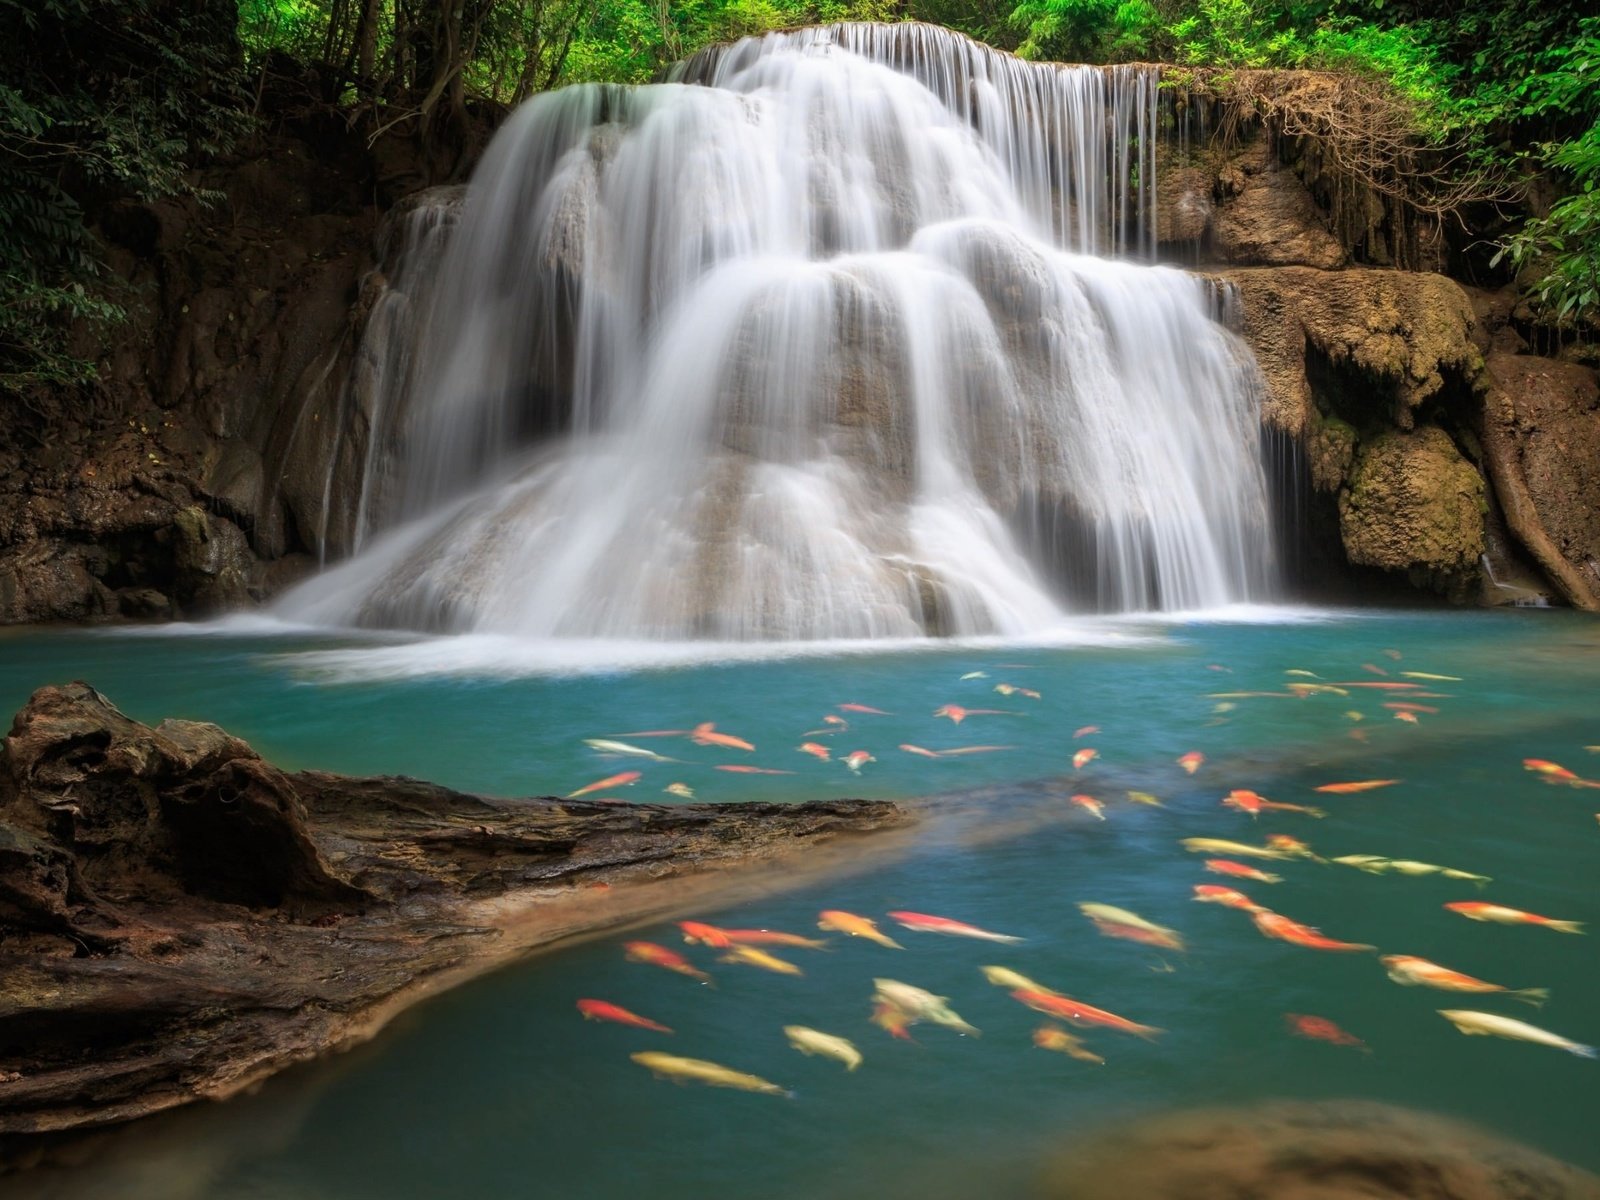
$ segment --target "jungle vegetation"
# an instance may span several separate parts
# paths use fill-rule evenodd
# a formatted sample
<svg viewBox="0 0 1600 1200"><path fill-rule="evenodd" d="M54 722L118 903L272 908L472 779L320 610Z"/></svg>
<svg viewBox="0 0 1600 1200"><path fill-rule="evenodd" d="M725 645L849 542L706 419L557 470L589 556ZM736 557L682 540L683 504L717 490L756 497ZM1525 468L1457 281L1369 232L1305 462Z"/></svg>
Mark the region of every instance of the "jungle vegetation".
<svg viewBox="0 0 1600 1200"><path fill-rule="evenodd" d="M1358 84L1406 151L1388 170L1426 162L1435 198L1515 198L1494 260L1525 283L1530 302L1552 322L1580 332L1600 318L1600 26L1590 0L1515 3L1510 0L452 0L0 0L0 391L92 380L96 328L118 320L121 301L104 277L94 229L96 212L115 197L154 199L193 190L193 167L233 151L257 129L268 82L293 76L308 97L369 137L397 129L424 141L448 140L476 112L505 107L552 87L587 81L642 82L706 44L821 20L923 20L943 24L1028 58L1069 61L1161 61L1194 67L1200 85L1237 93L1260 67L1335 71ZM1249 102L1270 107L1273 95L1250 93Z"/></svg>

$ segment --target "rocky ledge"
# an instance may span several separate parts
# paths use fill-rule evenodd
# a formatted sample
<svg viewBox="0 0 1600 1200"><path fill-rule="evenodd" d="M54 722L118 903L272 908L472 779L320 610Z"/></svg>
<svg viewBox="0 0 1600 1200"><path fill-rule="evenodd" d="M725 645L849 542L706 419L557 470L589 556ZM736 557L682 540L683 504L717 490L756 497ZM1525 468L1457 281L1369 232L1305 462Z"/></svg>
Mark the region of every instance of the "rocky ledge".
<svg viewBox="0 0 1600 1200"><path fill-rule="evenodd" d="M808 866L830 857L816 846L907 823L893 804L853 800L800 804L645 805L546 798L498 802L405 778L362 778L279 770L215 725L169 720L152 729L125 716L91 687L76 683L35 693L0 746L0 1163L23 1161L40 1134L89 1128L240 1090L289 1065L364 1039L406 1005L544 943L719 897L803 852Z"/></svg>

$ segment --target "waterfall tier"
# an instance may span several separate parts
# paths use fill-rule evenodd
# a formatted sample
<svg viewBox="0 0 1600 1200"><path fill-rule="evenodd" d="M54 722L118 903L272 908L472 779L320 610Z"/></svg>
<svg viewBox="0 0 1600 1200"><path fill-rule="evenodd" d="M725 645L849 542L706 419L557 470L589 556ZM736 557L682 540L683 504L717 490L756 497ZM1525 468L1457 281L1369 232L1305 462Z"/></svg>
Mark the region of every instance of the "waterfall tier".
<svg viewBox="0 0 1600 1200"><path fill-rule="evenodd" d="M1211 285L1184 273L1102 255L1142 256L1152 243L1157 77L1152 69L1033 66L929 25L841 25L770 36L696 55L661 85L571 87L529 101L494 139L456 220L412 220L421 240L398 282L407 297L382 324L397 351L371 351L370 444L349 540L358 554L284 598L283 611L298 619L551 637L783 639L1037 632L1076 610L1194 609L1264 597L1272 582L1265 489L1258 451L1258 375L1245 347L1213 318Z"/></svg>

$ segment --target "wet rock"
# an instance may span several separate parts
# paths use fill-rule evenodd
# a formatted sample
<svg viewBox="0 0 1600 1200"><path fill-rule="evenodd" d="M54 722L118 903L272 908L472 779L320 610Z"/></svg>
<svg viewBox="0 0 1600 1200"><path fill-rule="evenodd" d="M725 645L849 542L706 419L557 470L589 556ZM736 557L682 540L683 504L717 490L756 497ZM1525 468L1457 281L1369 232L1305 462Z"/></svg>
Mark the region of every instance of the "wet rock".
<svg viewBox="0 0 1600 1200"><path fill-rule="evenodd" d="M1161 1116L1106 1133L1064 1156L1048 1173L1038 1195L1056 1200L1422 1200L1600 1200L1600 1178L1524 1145L1459 1120L1374 1102L1349 1100L1320 1102L1272 1102L1251 1107L1207 1109Z"/></svg>
<svg viewBox="0 0 1600 1200"><path fill-rule="evenodd" d="M190 506L179 511L173 521L176 534L174 553L176 591L191 612L198 615L239 607L249 601L249 584L255 560L244 533L233 523L198 506Z"/></svg>
<svg viewBox="0 0 1600 1200"><path fill-rule="evenodd" d="M1530 356L1496 353L1487 359L1482 433L1486 460L1509 528L1569 602L1585 609L1600 609L1600 388L1595 371L1579 365Z"/></svg>
<svg viewBox="0 0 1600 1200"><path fill-rule="evenodd" d="M406 778L358 779L317 772L283 773L215 725L169 719L153 729L128 718L85 683L35 692L0 746L0 1170L30 1153L28 1135L101 1126L204 1098L227 1096L284 1067L369 1036L405 1005L560 937L669 910L688 893L710 894L712 871L816 855L821 844L903 823L896 806L879 802L659 806L565 800L490 801Z"/></svg>
<svg viewBox="0 0 1600 1200"><path fill-rule="evenodd" d="M1199 166L1182 166L1159 172L1157 189L1156 230L1157 242L1164 248L1176 243L1200 244L1210 231L1214 208L1213 193L1216 182L1214 172Z"/></svg>
<svg viewBox="0 0 1600 1200"><path fill-rule="evenodd" d="M1474 466L1465 460L1445 432L1434 426L1422 426L1410 432L1393 431L1362 441L1356 452L1354 465L1339 498L1340 529L1349 562L1404 573L1417 585L1438 590L1458 600L1466 598L1469 581L1475 578L1484 545L1485 483Z"/></svg>
<svg viewBox="0 0 1600 1200"><path fill-rule="evenodd" d="M1255 353L1269 387L1263 414L1266 423L1296 434L1305 429L1314 408L1308 356L1314 351L1319 361L1354 378L1371 393L1372 416L1403 429L1411 428L1420 405L1441 393L1451 379L1465 381L1483 362L1473 339L1476 326L1472 302L1460 286L1442 275L1374 269L1324 271L1303 267L1229 269L1216 273L1239 288L1244 321L1241 332Z"/></svg>
<svg viewBox="0 0 1600 1200"><path fill-rule="evenodd" d="M1217 260L1233 264L1274 266L1295 265L1327 269L1342 266L1348 260L1344 248L1331 231L1324 215L1294 171L1280 164L1262 138L1249 154L1242 156L1228 172L1225 187L1227 197L1210 222L1210 247Z"/></svg>

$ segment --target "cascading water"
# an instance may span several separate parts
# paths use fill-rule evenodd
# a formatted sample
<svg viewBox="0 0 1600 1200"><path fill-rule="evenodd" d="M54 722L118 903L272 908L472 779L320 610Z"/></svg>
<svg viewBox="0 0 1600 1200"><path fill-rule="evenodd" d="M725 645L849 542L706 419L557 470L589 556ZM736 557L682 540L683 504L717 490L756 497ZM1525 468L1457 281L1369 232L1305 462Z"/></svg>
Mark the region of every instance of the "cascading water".
<svg viewBox="0 0 1600 1200"><path fill-rule="evenodd" d="M367 467L384 485L367 489L350 538L357 556L285 597L283 611L298 619L551 637L779 639L1039 632L1073 609L1199 609L1268 595L1273 574L1258 430L1257 372L1244 346L1210 316L1211 285L1183 272L1094 256L1153 249L1156 72L1151 69L1033 66L928 25L842 25L771 36L700 54L653 87L573 87L529 101L494 139L431 281L413 303L415 354L381 379Z"/></svg>

